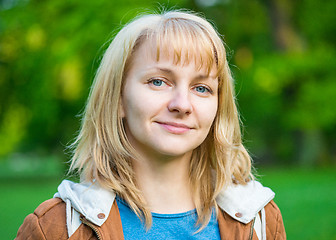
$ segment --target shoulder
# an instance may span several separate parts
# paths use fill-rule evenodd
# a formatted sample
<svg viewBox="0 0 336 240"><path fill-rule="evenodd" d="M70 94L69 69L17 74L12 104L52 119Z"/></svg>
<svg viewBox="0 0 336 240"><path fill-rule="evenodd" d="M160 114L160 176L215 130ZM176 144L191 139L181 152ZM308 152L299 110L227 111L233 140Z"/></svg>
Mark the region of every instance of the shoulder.
<svg viewBox="0 0 336 240"><path fill-rule="evenodd" d="M23 223L20 227L18 231L16 239L67 239L66 218L65 203L61 199L57 198L53 198L46 201L42 203L35 209L34 213L30 214L25 218Z"/></svg>
<svg viewBox="0 0 336 240"><path fill-rule="evenodd" d="M280 209L279 208L276 203L272 200L265 206L265 212L270 215L276 217L280 215L281 215Z"/></svg>
<svg viewBox="0 0 336 240"><path fill-rule="evenodd" d="M266 224L266 232L267 236L272 237L272 239L277 239L281 240L286 238L285 230L283 220L280 210L274 201L272 200L265 206Z"/></svg>
<svg viewBox="0 0 336 240"><path fill-rule="evenodd" d="M64 215L65 217L65 204L62 199L58 198L54 198L47 200L39 205L35 210L34 213L38 218L42 218L51 214L55 216Z"/></svg>

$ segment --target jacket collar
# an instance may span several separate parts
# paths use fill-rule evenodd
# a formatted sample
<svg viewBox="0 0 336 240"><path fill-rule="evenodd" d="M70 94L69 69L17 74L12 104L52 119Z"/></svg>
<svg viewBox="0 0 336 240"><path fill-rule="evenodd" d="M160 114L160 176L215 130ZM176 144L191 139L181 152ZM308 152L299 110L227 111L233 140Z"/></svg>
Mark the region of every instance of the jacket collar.
<svg viewBox="0 0 336 240"><path fill-rule="evenodd" d="M75 183L68 180L64 180L58 187L58 192L53 196L60 198L65 202L71 202L71 206L78 212L83 215L87 219L100 227L106 220L109 215L110 211L116 195L113 191L110 191L101 187L96 183ZM246 224L253 220L258 212L267 205L267 203L273 199L275 194L271 189L264 187L257 181L251 181L245 185L237 185L233 184L222 190L217 198L216 198L218 206L233 218L240 222Z"/></svg>
<svg viewBox="0 0 336 240"><path fill-rule="evenodd" d="M82 183L75 183L71 181L67 180L63 180L61 184L58 187L58 192L53 196L60 198L65 202L70 201L71 205L75 210L81 214L87 219L96 225L101 226L106 220L109 215L112 205L116 196L114 192L105 189L101 187L96 183L90 183L86 182Z"/></svg>
<svg viewBox="0 0 336 240"><path fill-rule="evenodd" d="M250 181L245 185L233 184L222 190L219 195L216 199L218 206L233 218L240 222L246 224L253 220L256 216L258 212L262 209L273 199L275 195L273 191L269 188L262 186L262 184L256 181Z"/></svg>

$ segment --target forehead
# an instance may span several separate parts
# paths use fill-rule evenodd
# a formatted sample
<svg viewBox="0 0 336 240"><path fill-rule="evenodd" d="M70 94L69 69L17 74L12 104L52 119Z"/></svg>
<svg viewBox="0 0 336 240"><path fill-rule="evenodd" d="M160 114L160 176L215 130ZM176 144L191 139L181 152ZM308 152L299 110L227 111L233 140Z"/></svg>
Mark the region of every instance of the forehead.
<svg viewBox="0 0 336 240"><path fill-rule="evenodd" d="M201 54L197 54L192 52L186 47L182 48L178 51L171 46L167 44L163 46L157 46L157 42L155 42L155 39L146 39L141 42L137 49L132 56L131 64L130 68L136 67L134 65L141 66L146 65L145 69L150 69L153 67L160 68L164 68L169 66L174 65L185 67L192 65L195 67L196 72L200 73L204 76L210 76L213 78L217 78L217 70L216 65L214 61L204 62Z"/></svg>
<svg viewBox="0 0 336 240"><path fill-rule="evenodd" d="M218 68L217 52L210 33L196 22L179 19L176 20L171 19L166 21L161 22L151 29L147 29L141 33L137 40L131 58L132 58L142 45L146 47L145 55L159 61L162 59L169 59L175 64L187 65L192 62L193 62L198 69L205 69L209 74L211 70Z"/></svg>

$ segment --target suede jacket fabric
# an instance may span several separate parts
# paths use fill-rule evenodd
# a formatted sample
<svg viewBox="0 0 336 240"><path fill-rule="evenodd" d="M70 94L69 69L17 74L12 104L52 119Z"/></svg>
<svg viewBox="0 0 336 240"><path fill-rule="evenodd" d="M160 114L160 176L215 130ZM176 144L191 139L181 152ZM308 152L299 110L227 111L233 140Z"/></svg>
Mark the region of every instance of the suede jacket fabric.
<svg viewBox="0 0 336 240"><path fill-rule="evenodd" d="M109 208L108 212L104 212L104 207L96 212L94 207L92 208L86 206L86 199L85 195L91 196L95 192L94 187L81 184L76 184L69 182L61 184L55 198L45 201L31 214L27 216L18 231L16 239L34 240L37 239L80 239L87 240L91 239L112 240L120 240L124 239L123 234L122 225L117 204L114 200L113 194L108 195L108 193L98 187L99 195L109 199L113 198L111 205L105 206L105 208ZM275 239L279 240L286 239L285 229L280 211L273 200L267 201L266 205L258 203L258 198L252 197L245 198L251 195L251 184L250 187L227 189L219 197L217 201L220 208L218 216L218 220L221 239L250 239L255 240L259 239L254 228L255 220L255 215L252 219L249 215L254 206L261 206L265 213L265 231L263 239ZM71 225L71 218L69 221L69 210L66 202L69 202L69 193L72 204L72 208L79 212L79 222L73 231L69 234L69 225ZM243 197L238 205L234 202L236 197ZM73 197L77 193L80 198ZM95 195L94 199L101 199ZM89 205L93 200L89 198ZM260 190L256 190L253 192L260 192ZM263 189L258 185L258 189ZM248 195L244 196L245 192ZM265 195L268 196L266 191ZM244 208L248 209L247 212Z"/></svg>

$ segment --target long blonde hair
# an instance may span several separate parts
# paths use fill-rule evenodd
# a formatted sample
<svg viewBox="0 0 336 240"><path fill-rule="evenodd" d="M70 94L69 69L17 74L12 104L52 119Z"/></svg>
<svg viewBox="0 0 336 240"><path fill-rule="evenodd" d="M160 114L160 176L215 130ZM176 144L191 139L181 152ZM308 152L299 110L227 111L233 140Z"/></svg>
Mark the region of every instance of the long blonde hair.
<svg viewBox="0 0 336 240"><path fill-rule="evenodd" d="M70 171L78 170L81 176L81 181L97 181L101 186L112 190L125 199L136 214L145 221L147 228L151 225L151 214L141 192L137 186L132 166L131 159L137 156L127 139L120 113L121 96L123 88L123 81L133 55L143 42L153 38L157 45L157 61L160 57L160 53L174 48L174 59L176 63L183 61L189 62L194 61L200 67L206 66L209 70L216 65L219 82L218 110L212 127L205 141L194 150L191 158L189 175L192 188L193 198L198 216L198 223L203 228L209 221L213 206L217 209L216 198L221 190L233 182L241 184L245 184L251 177L251 158L242 144L239 118L235 101L233 81L228 64L224 44L217 32L208 21L194 13L178 11L170 11L162 14L152 14L139 17L123 27L110 44L104 55L95 77L87 103L80 132L72 146L74 150Z"/></svg>

